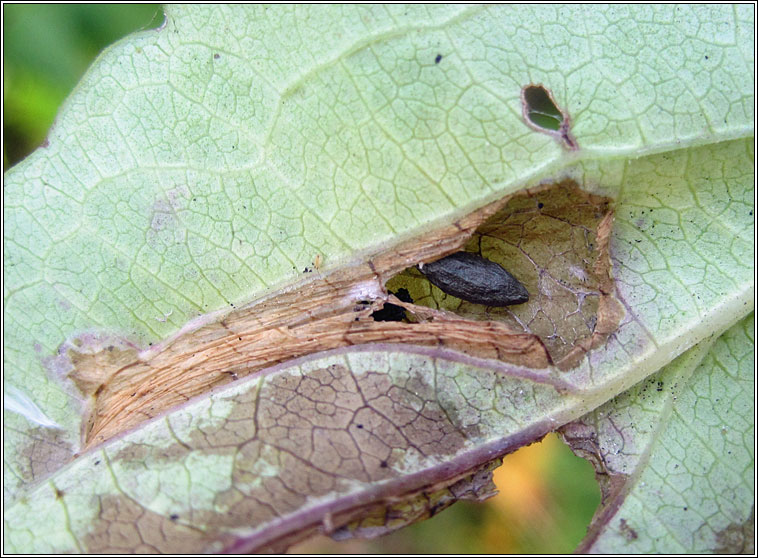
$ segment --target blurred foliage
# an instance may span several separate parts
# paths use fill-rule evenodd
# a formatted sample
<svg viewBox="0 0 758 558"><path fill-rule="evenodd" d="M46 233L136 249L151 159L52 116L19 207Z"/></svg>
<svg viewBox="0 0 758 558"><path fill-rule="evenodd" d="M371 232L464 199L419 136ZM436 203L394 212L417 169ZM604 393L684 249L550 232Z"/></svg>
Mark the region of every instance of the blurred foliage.
<svg viewBox="0 0 758 558"><path fill-rule="evenodd" d="M560 554L573 552L585 534L591 518L600 501L600 493L592 467L587 461L575 456L556 434L549 434L543 441L521 449L505 458L502 466L494 472L494 481L501 493L483 503L459 502L432 518L375 540L356 539L340 542L321 536L292 547L290 553L345 554L388 553L395 554Z"/></svg>
<svg viewBox="0 0 758 558"><path fill-rule="evenodd" d="M506 458L494 477L501 494L483 503L460 502L431 519L374 541L354 540L338 543L323 536L298 545L291 551L304 553L571 553L583 536L601 497L590 464L577 457L553 434L542 442L522 449ZM33 5L5 4L3 8L4 24L4 169L25 157L43 142L61 104L102 49L131 32L159 26L163 20L162 10L156 4L112 5L79 4L75 5Z"/></svg>
<svg viewBox="0 0 758 558"><path fill-rule="evenodd" d="M131 32L159 26L163 20L163 13L158 4L136 4L130 5L108 4L41 4L35 5L3 4L3 63L4 103L3 156L5 169L24 158L43 142L60 106L101 50Z"/></svg>

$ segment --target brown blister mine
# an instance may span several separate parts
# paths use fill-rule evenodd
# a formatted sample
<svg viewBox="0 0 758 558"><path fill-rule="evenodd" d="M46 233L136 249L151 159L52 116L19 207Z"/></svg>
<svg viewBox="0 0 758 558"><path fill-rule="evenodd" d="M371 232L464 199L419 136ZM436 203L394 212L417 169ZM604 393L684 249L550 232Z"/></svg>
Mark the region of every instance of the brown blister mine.
<svg viewBox="0 0 758 558"><path fill-rule="evenodd" d="M92 403L84 434L84 446L89 448L207 391L273 365L308 354L345 346L382 342L446 347L477 357L494 359L535 369L547 369L552 363L565 370L579 363L588 350L601 345L619 321L619 309L614 297L607 245L613 218L608 199L583 193L574 183L564 183L522 192L489 205L445 227L403 243L362 263L310 277L303 283L229 313L219 321L182 334L147 352L105 349L99 354L85 354L74 347L67 352L74 369L69 376ZM437 293L413 266L421 262L431 262L464 248L502 264L528 288L530 302L507 308L487 308ZM409 320L380 322L370 316L387 302L404 307ZM405 303L386 293L386 288L407 285L415 303Z"/></svg>

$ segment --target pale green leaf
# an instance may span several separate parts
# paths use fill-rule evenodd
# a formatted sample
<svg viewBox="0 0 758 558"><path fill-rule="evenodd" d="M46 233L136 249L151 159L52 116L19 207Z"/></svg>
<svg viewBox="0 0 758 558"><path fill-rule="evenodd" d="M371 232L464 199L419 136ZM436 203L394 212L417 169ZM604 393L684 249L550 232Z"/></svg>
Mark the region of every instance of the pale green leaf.
<svg viewBox="0 0 758 558"><path fill-rule="evenodd" d="M563 429L564 436L577 451L589 455L604 480L604 503L598 511L582 550L609 554L688 553L750 553L754 551L755 454L754 421L754 315L750 315L717 339L703 341L633 388Z"/></svg>
<svg viewBox="0 0 758 558"><path fill-rule="evenodd" d="M395 498L424 488L423 475L437 469L461 475L593 409L663 367L692 346L722 332L752 311L754 303L753 151L754 15L750 6L215 6L171 6L163 28L134 35L104 51L63 107L44 147L6 173L4 188L4 354L6 407L4 433L6 552L54 552L102 549L178 551L193 532L193 549L245 548L250 539L269 542L326 519L311 510L344 510L375 502L384 489ZM213 433L227 427L233 394L256 393L253 381L191 403L81 456L84 401L65 375L73 368L69 351L132 347L140 351L231 316L240 307L298 283L318 253L323 275L355 264L527 186L566 177L617 202L611 247L616 293L626 312L616 332L570 372L517 370L493 361L462 364L455 372L457 391L432 390L415 403L445 409L432 422L462 432L457 453L422 452L428 462L399 442L393 480L351 477L324 493L297 489L302 501L288 501L281 487L258 524L242 514L227 522L223 511L281 470L264 459L239 462L245 471L234 470L232 454L187 442L190 429L211 428L203 443L214 445ZM522 118L521 89L531 83L546 86L571 121L576 151L527 125ZM374 353L356 349L347 368L352 378L374 369L401 375L417 349L379 348ZM525 408L504 400L486 387L525 377ZM300 368L295 364L262 372L262 387ZM112 516L146 517L142 532L125 523L113 528ZM349 432L340 422L328 424L330 447ZM390 424L406 426L402 405L387 416ZM438 367L454 366L457 356L433 354ZM420 364L416 377L428 381L436 373ZM232 440L254 440L254 432L242 429ZM360 449L362 464L374 453Z"/></svg>

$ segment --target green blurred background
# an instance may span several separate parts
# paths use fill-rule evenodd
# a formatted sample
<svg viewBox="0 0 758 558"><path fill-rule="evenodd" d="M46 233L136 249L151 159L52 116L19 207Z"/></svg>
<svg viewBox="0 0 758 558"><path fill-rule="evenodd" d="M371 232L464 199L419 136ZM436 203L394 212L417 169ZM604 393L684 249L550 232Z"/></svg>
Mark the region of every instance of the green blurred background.
<svg viewBox="0 0 758 558"><path fill-rule="evenodd" d="M163 12L158 4L119 5L115 4L41 4L35 5L3 4L3 48L4 119L3 140L4 170L25 157L43 142L59 107L97 55L105 47L133 31L157 27L163 22Z"/></svg>
<svg viewBox="0 0 758 558"><path fill-rule="evenodd" d="M461 502L442 512L433 518L374 541L355 540L338 543L323 536L292 547L291 552L305 553L571 553L583 536L601 497L590 464L577 457L553 434L542 442L522 449L507 457L494 476L501 494L481 504ZM24 158L43 142L61 104L102 49L130 32L157 27L163 22L163 15L159 5L92 5L4 5L4 10L4 170Z"/></svg>

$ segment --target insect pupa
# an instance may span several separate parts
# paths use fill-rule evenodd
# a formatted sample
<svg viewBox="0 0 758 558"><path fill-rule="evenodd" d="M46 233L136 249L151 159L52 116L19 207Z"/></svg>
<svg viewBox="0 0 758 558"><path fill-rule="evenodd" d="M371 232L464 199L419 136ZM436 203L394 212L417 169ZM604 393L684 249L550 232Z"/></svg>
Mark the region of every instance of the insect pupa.
<svg viewBox="0 0 758 558"><path fill-rule="evenodd" d="M524 303L529 300L529 293L521 283L500 265L475 254L467 252L457 252L434 262L417 266L419 270L428 278L430 282L445 292L466 301L493 307L500 307Z"/></svg>

